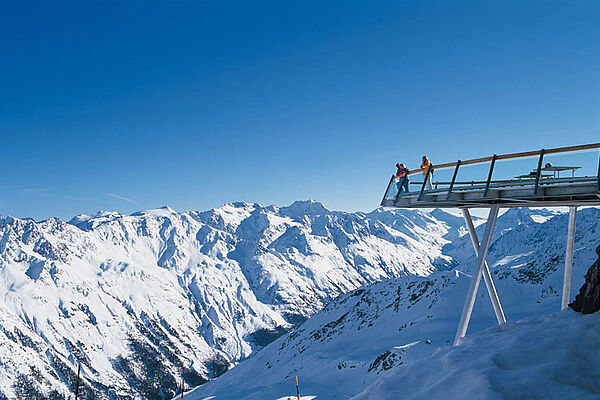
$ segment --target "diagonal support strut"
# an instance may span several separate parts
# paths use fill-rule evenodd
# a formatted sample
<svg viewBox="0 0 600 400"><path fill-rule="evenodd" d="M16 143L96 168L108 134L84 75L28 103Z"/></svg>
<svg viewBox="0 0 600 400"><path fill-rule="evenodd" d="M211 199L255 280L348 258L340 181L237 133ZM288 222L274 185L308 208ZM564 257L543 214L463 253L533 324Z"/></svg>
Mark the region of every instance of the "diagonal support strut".
<svg viewBox="0 0 600 400"><path fill-rule="evenodd" d="M506 319L494 284L492 278L487 262L484 259L483 276L494 311L499 324L505 323ZM471 241L476 255L478 258L480 251L480 246L476 231L469 210L463 207L462 211L465 222L470 235Z"/></svg>
<svg viewBox="0 0 600 400"><path fill-rule="evenodd" d="M455 346L459 344L461 339L465 336L472 312L477 292L484 268L485 262L491 241L493 231L498 214L499 206L495 204L491 206L486 226L482 244L478 256L478 264L474 274L473 275L466 300L462 312L461 317L454 342Z"/></svg>

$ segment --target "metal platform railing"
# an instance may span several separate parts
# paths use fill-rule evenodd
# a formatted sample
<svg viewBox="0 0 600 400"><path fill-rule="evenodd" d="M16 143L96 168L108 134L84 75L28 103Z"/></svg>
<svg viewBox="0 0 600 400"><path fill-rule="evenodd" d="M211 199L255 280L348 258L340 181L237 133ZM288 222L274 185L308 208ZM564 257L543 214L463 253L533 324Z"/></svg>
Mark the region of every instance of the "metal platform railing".
<svg viewBox="0 0 600 400"><path fill-rule="evenodd" d="M401 191L402 183L395 175L391 177L381 202L381 206L405 208L460 207L488 206L492 203L507 206L561 205L600 204L600 154L599 154L597 172L592 175L582 176L575 176L575 172L581 166L544 166L545 157L558 154L590 151L600 149L600 143L590 144L499 155L434 165L425 173L423 181L408 182L418 190L405 192ZM531 158L537 156L537 167L527 175L521 175L511 179L493 179L497 161ZM488 163L487 179L469 180L458 179L459 172L464 166ZM451 180L433 181L432 172L454 167ZM560 171L571 171L572 177L560 177ZM408 175L423 173L420 169L409 171ZM432 189L427 189L427 181L431 181Z"/></svg>

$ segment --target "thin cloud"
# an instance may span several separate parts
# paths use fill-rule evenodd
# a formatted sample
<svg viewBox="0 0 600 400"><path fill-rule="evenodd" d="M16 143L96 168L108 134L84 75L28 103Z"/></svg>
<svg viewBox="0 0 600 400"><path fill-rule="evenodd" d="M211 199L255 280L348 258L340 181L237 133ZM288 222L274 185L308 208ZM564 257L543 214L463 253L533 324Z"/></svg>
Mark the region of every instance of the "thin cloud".
<svg viewBox="0 0 600 400"><path fill-rule="evenodd" d="M18 192L25 195L39 196L44 197L52 197L52 196L48 191L47 189L35 188L21 188L16 190L18 191Z"/></svg>
<svg viewBox="0 0 600 400"><path fill-rule="evenodd" d="M33 196L37 196L50 197L48 189L39 187L35 185L26 184L24 185L16 185L4 186L0 189L6 192L12 192L19 195Z"/></svg>
<svg viewBox="0 0 600 400"><path fill-rule="evenodd" d="M93 201L93 198L77 196L66 195L61 193L55 193L50 190L46 188L42 188L31 185L20 185L16 186L3 187L2 190L11 191L17 195L33 197L38 197L78 201Z"/></svg>
<svg viewBox="0 0 600 400"><path fill-rule="evenodd" d="M107 196L124 201L134 204L142 205L141 204L141 203L133 199L117 194L109 192L107 192L103 193Z"/></svg>

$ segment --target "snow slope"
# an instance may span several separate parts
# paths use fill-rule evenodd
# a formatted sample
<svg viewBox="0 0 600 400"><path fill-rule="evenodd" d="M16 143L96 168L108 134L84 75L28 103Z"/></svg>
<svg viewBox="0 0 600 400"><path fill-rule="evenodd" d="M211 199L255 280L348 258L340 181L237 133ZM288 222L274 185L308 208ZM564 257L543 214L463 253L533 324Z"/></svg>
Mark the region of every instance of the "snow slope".
<svg viewBox="0 0 600 400"><path fill-rule="evenodd" d="M222 376L187 394L188 400L279 399L294 395L294 374L300 377L302 394L319 399L347 399L364 391L361 399L410 398L409 392L399 395L404 388L419 397L423 393L434 395L455 384L453 380L441 380L436 391L424 392L415 391L420 382L427 382L427 368L439 369L438 380L453 368L439 352L453 352L448 348L454 336L474 264L473 252L468 237L451 229L445 237L453 237L454 241L443 246L443 255L459 266L454 270L439 269L426 276L407 276L373 284L338 297L297 329L282 337ZM508 320L515 321L556 312L560 306L567 214L549 215L543 210L509 210L499 218L500 233L495 235L490 253L490 265ZM574 292L583 282L583 276L595 258L595 250L600 238L600 209L584 209L578 213L573 282ZM495 325L495 319L483 283L477 299L469 334ZM458 356L468 380L468 364L463 354L486 352L477 348L480 342L467 342L463 346L472 346ZM535 329L537 321L545 322L555 331L560 331L560 326L570 322L562 320L555 322L549 318L522 323ZM594 393L594 387L585 393L566 383L557 393L577 395ZM492 330L491 336L520 325L511 324ZM484 374L475 377L474 388L486 379ZM556 361L574 367L557 353ZM526 335L527 328L515 329L515 335ZM508 352L511 338L501 344ZM400 384L406 376L412 387ZM531 362L535 362L535 350L532 346ZM557 364L547 371L559 371ZM445 219L444 215L437 212L436 218ZM527 380L523 379L519 384L526 387ZM522 348L515 345L515 352ZM551 338L553 344L559 339Z"/></svg>
<svg viewBox="0 0 600 400"><path fill-rule="evenodd" d="M462 345L454 348L441 348L430 356L396 369L394 374L377 380L351 400L440 399L463 399L467 398L488 399L529 399L533 400L592 399L600 399L600 313L589 315L580 315L568 309L561 313L523 320L487 330L466 339Z"/></svg>

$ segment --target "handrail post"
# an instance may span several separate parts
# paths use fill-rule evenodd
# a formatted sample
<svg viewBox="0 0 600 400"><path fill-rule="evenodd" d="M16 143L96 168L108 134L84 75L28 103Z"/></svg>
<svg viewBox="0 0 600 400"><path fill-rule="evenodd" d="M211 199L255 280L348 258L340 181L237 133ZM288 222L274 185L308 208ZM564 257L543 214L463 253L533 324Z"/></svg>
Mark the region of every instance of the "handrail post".
<svg viewBox="0 0 600 400"><path fill-rule="evenodd" d="M461 164L461 160L459 159L456 164L456 165L451 182L449 187L447 196L446 200L449 200L450 198L451 192L452 192L455 181L456 180L458 171Z"/></svg>
<svg viewBox="0 0 600 400"><path fill-rule="evenodd" d="M383 207L389 190L392 183L395 175L392 175L385 191L381 202L380 205Z"/></svg>
<svg viewBox="0 0 600 400"><path fill-rule="evenodd" d="M488 179L487 179L483 197L487 197L487 195L489 188L493 172L497 156L495 153L492 157L492 158L488 175Z"/></svg>
<svg viewBox="0 0 600 400"><path fill-rule="evenodd" d="M422 185L420 193L418 198L418 202L422 200L424 190L427 182L430 176L432 168L432 164L430 163L424 180Z"/></svg>
<svg viewBox="0 0 600 400"><path fill-rule="evenodd" d="M538 161L538 165L536 173L535 183L533 195L537 196L538 189L541 173L541 171L545 149L542 148L540 152L539 160Z"/></svg>

